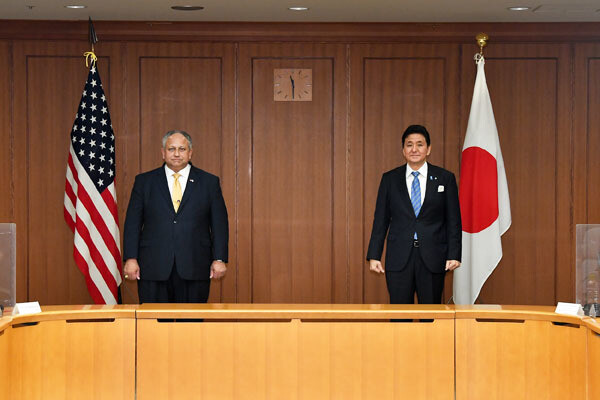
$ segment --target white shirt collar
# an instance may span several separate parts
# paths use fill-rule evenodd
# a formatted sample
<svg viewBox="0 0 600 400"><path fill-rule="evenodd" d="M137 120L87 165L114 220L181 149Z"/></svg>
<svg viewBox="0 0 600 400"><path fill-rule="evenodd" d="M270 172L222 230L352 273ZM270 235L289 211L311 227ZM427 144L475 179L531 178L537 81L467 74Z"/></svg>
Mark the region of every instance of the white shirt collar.
<svg viewBox="0 0 600 400"><path fill-rule="evenodd" d="M179 171L180 176L181 176L186 182L189 175L191 169L191 165L188 163L183 169ZM167 177L171 178L175 172L176 171L171 170L165 163L165 172L167 176Z"/></svg>
<svg viewBox="0 0 600 400"><path fill-rule="evenodd" d="M425 178L427 177L428 169L428 163L426 162L417 170L419 173L419 177L421 177L421 176ZM406 174L406 178L409 178L411 175L412 177L412 172L414 171L407 163Z"/></svg>

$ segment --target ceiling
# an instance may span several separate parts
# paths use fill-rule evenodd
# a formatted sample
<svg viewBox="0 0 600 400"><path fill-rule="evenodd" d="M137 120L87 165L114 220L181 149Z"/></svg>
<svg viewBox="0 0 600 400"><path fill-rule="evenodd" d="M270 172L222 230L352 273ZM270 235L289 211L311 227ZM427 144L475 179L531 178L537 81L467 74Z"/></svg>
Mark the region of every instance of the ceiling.
<svg viewBox="0 0 600 400"><path fill-rule="evenodd" d="M395 0L0 0L0 19L86 20L89 16L94 20L184 21L266 21L327 22L600 22L600 0ZM172 5L193 5L205 7L200 11L175 11L171 9ZM531 10L518 12L507 10L512 6L530 6ZM87 9L65 9L66 4L88 5ZM287 10L291 6L303 6L310 8L302 12Z"/></svg>

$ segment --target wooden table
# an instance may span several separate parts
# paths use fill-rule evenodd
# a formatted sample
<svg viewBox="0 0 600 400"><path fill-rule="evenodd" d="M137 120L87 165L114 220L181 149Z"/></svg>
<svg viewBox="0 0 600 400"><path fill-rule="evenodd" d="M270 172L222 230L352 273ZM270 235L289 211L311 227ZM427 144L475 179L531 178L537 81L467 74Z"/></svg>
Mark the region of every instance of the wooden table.
<svg viewBox="0 0 600 400"><path fill-rule="evenodd" d="M138 399L264 399L362 399L366 398L389 399L454 399L454 311L446 306L330 305L297 305L251 304L246 305L197 305L193 306L155 305L142 305L137 313L138 343ZM431 318L433 323L390 323L389 318ZM204 322L159 322L181 318L203 318Z"/></svg>
<svg viewBox="0 0 600 400"><path fill-rule="evenodd" d="M0 327L3 333L0 337L0 360L6 365L2 387L6 399L134 399L135 390L135 306L88 306L43 306L43 313L6 319L10 323Z"/></svg>
<svg viewBox="0 0 600 400"><path fill-rule="evenodd" d="M41 314L0 318L0 399L268 399L390 399L399 398L422 399L600 399L600 325L597 320L553 314L554 307L516 306L321 305L249 304L147 305L138 306L47 306ZM390 319L408 319L416 322L390 322Z"/></svg>

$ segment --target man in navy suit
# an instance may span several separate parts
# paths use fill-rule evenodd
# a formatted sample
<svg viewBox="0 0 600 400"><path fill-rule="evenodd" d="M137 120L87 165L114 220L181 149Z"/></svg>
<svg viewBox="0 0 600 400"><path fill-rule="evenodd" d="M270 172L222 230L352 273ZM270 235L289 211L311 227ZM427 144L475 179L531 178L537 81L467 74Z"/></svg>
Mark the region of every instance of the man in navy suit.
<svg viewBox="0 0 600 400"><path fill-rule="evenodd" d="M403 154L407 163L383 174L379 188L372 230L367 256L371 270L377 273L385 273L387 286L391 304L413 304L415 291L420 304L437 304L441 303L445 272L454 270L460 266L462 237L462 231L458 192L454 174L442 168L429 164L426 160L431 151L430 137L426 128L420 125L411 125L404 132L402 138ZM387 234L387 249L384 269L380 260Z"/></svg>
<svg viewBox="0 0 600 400"><path fill-rule="evenodd" d="M208 300L211 279L219 279L225 275L228 256L228 216L218 177L192 166L190 162L192 155L192 139L185 131L170 131L163 137L162 146L163 167L136 176L126 216L124 231L124 275L126 279L138 280L138 291L140 303L156 302L161 303L204 303Z"/></svg>

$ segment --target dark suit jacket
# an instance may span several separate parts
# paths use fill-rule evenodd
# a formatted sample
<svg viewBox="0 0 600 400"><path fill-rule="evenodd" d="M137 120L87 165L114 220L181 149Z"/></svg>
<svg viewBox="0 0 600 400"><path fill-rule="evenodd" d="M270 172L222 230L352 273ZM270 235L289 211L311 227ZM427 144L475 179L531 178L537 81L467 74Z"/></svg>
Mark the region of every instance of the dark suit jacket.
<svg viewBox="0 0 600 400"><path fill-rule="evenodd" d="M386 235L388 236L385 266L386 270L399 271L406 266L413 244L414 233L417 232L420 248L420 253L427 268L434 273L444 272L446 260L461 260L462 231L458 192L454 174L442 168L429 164L425 196L418 218L415 215L406 184L406 164L383 174L378 193L371 237L367 254L367 259L381 260Z"/></svg>
<svg viewBox="0 0 600 400"><path fill-rule="evenodd" d="M228 217L218 177L192 166L180 206L176 214L173 206L164 167L156 169L136 176L126 216L124 231L124 259L136 258L140 266L140 278L148 280L168 280L174 263L180 276L187 280L209 280L211 262L218 259L227 262L228 258Z"/></svg>

